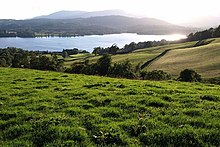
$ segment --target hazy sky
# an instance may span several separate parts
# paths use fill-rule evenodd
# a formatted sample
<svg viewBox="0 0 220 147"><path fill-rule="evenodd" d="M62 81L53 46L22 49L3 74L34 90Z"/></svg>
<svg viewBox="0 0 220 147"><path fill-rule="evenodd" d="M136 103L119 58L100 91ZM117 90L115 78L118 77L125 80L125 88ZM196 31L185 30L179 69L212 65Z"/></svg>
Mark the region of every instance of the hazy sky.
<svg viewBox="0 0 220 147"><path fill-rule="evenodd" d="M94 11L110 9L120 9L130 13L134 13L144 15L151 17L162 19L174 23L180 23L190 21L198 17L203 16L220 16L220 0L1 0L0 19L23 19L30 18L41 15L49 14L57 11L64 10L75 10Z"/></svg>

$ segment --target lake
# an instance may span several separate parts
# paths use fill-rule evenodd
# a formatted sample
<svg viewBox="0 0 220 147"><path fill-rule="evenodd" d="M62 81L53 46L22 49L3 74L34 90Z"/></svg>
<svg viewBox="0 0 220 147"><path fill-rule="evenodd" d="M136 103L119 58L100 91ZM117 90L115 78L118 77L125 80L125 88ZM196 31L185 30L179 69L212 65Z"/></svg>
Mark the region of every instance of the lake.
<svg viewBox="0 0 220 147"><path fill-rule="evenodd" d="M51 37L45 38L47 37L39 38L17 38L19 37L13 38L0 38L0 48L13 47L21 48L24 49L28 50L51 51L61 51L64 49L68 49L77 48L82 50L86 50L90 52L92 52L94 47L108 47L114 44L115 43L118 47L122 48L126 44L128 44L132 42L137 42L135 43L146 41L159 41L163 39L170 41L178 40L187 37L184 35L141 35L129 33L125 33L124 34L120 34L98 35L85 36L75 37Z"/></svg>

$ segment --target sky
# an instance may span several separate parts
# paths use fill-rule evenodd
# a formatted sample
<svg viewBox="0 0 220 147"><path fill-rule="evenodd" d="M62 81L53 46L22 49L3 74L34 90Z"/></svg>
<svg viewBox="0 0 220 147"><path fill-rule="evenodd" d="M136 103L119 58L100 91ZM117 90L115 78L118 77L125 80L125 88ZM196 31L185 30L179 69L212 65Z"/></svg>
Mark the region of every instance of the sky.
<svg viewBox="0 0 220 147"><path fill-rule="evenodd" d="M114 9L120 9L125 11L129 13L132 13L148 17L156 18L168 21L169 22L177 24L186 23L195 20L196 18L203 17L212 16L216 17L220 16L220 0L1 0L0 15L0 19L23 19L32 18L36 16L45 15L55 12L63 10L73 10L94 11Z"/></svg>

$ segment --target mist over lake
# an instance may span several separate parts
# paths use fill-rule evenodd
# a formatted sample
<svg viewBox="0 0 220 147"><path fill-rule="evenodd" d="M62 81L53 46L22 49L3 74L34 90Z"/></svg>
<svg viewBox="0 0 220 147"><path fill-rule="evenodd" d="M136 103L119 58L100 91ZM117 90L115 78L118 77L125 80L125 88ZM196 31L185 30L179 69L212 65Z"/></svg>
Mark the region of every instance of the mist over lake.
<svg viewBox="0 0 220 147"><path fill-rule="evenodd" d="M154 41L158 41L164 39L168 41L171 41L181 39L187 37L183 35L141 35L130 33L125 33L124 34L120 34L98 35L85 36L75 37L51 37L45 38L47 37L39 38L21 38L17 37L13 38L0 38L0 48L13 47L21 48L24 49L29 50L33 50L46 51L44 50L53 51L61 51L64 49L68 49L77 48L82 50L86 50L90 52L92 52L93 48L96 47L108 47L114 44L118 44L116 45L121 48L126 44L133 42Z"/></svg>

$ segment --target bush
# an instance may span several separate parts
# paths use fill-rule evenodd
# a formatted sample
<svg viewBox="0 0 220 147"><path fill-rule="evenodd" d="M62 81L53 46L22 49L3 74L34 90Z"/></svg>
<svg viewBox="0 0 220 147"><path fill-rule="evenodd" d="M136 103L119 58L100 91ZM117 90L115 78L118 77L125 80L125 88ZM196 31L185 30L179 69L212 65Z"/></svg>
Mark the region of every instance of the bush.
<svg viewBox="0 0 220 147"><path fill-rule="evenodd" d="M141 76L143 80L157 80L155 81L163 80L167 80L171 79L171 76L167 73L161 70L154 70L149 72L145 71L143 71L140 73L140 77Z"/></svg>
<svg viewBox="0 0 220 147"><path fill-rule="evenodd" d="M107 75L109 70L111 66L111 56L108 54L103 55L100 59L99 57L99 60L97 62L97 73L102 76L103 76Z"/></svg>
<svg viewBox="0 0 220 147"><path fill-rule="evenodd" d="M194 70L188 69L186 69L181 72L179 77L178 78L179 81L190 82L201 82L202 78L201 80L201 75L200 75L196 72Z"/></svg>
<svg viewBox="0 0 220 147"><path fill-rule="evenodd" d="M127 60L121 63L115 63L113 67L110 69L109 74L111 77L118 77L125 78L134 79L136 77L134 71L133 71L131 63Z"/></svg>

